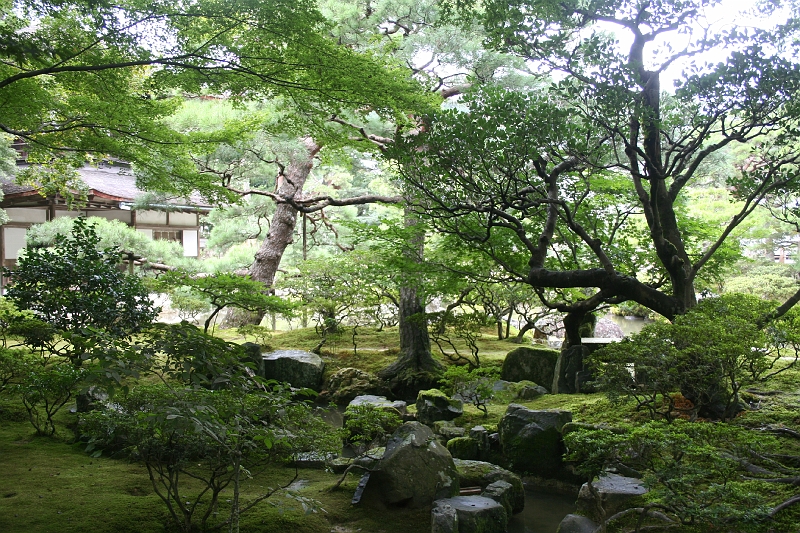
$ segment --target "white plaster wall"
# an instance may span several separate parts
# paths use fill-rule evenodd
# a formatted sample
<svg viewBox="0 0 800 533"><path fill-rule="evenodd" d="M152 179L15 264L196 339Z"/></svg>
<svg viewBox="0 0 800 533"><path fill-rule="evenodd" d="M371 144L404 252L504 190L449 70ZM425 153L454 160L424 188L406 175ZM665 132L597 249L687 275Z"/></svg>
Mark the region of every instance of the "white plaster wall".
<svg viewBox="0 0 800 533"><path fill-rule="evenodd" d="M183 230L182 233L183 243L183 247L184 251L183 255L187 257L198 257L198 230Z"/></svg>
<svg viewBox="0 0 800 533"><path fill-rule="evenodd" d="M130 224L132 219L130 211L114 210L90 210L85 212L87 216L91 216L103 218L109 220L119 220L126 223L126 224Z"/></svg>
<svg viewBox="0 0 800 533"><path fill-rule="evenodd" d="M198 218L196 213L169 213L169 226L198 226Z"/></svg>
<svg viewBox="0 0 800 533"><path fill-rule="evenodd" d="M4 253L5 259L17 259L19 255L19 251L25 247L26 243L25 236L26 238L27 228L6 227L2 228L5 248Z"/></svg>
<svg viewBox="0 0 800 533"><path fill-rule="evenodd" d="M137 224L150 224L167 225L167 213L163 212L155 211L136 211L136 218Z"/></svg>
<svg viewBox="0 0 800 533"><path fill-rule="evenodd" d="M8 215L11 222L35 223L46 222L47 213L46 209L26 208L8 208L5 210Z"/></svg>
<svg viewBox="0 0 800 533"><path fill-rule="evenodd" d="M83 214L82 212L72 211L55 211L55 218L68 217L76 218L82 216Z"/></svg>
<svg viewBox="0 0 800 533"><path fill-rule="evenodd" d="M142 233L146 235L148 238L152 239L153 237L153 230L151 229L147 229L137 228L137 231Z"/></svg>

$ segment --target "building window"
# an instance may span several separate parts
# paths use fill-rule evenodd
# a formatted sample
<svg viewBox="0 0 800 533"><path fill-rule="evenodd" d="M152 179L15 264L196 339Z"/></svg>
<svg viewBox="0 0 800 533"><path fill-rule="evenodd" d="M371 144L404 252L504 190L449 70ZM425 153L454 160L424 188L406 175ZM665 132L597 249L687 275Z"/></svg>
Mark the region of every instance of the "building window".
<svg viewBox="0 0 800 533"><path fill-rule="evenodd" d="M182 243L183 239L182 230L155 230L155 228L152 232L152 238L155 240L161 240L172 241Z"/></svg>

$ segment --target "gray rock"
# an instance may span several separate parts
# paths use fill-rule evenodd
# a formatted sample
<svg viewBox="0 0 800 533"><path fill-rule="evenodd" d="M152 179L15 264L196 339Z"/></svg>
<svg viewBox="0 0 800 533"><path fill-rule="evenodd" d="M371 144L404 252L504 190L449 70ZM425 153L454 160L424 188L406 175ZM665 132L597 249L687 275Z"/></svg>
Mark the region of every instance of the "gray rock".
<svg viewBox="0 0 800 533"><path fill-rule="evenodd" d="M388 443L385 452L372 473L362 499L366 503L379 506L400 505L417 508L429 505L435 500L457 495L459 491L458 473L450 453L435 438L430 428L418 422L409 422L404 424L393 434Z"/></svg>
<svg viewBox="0 0 800 533"><path fill-rule="evenodd" d="M560 352L547 348L520 347L506 354L501 371L501 379L513 382L528 380L549 388L553 382L555 367Z"/></svg>
<svg viewBox="0 0 800 533"><path fill-rule="evenodd" d="M461 487L479 486L482 490L486 490L488 486L497 481L504 481L510 484L512 488L510 496L511 510L511 514L515 514L520 512L524 509L525 503L525 491L523 483L520 477L513 473L494 464L481 461L461 460L455 459L454 462L457 469Z"/></svg>
<svg viewBox="0 0 800 533"><path fill-rule="evenodd" d="M470 429L469 433L469 437L477 442L478 452L477 460L484 460L489 456L491 445L490 437L488 432L484 427L479 425Z"/></svg>
<svg viewBox="0 0 800 533"><path fill-rule="evenodd" d="M320 397L321 401L330 401L338 405L346 405L357 397L366 395L385 396L389 394L388 384L373 374L354 368L343 368L332 374L328 380Z"/></svg>
<svg viewBox="0 0 800 533"><path fill-rule="evenodd" d="M479 496L458 496L452 498L436 501L433 509L440 509L437 513L448 521L444 522L444 527L454 527L458 529L433 529L437 526L434 516L432 528L436 533L448 531L458 531L458 533L506 533L508 519L505 510L502 505L492 499ZM456 514L456 520L452 521L452 513L445 506L452 508Z"/></svg>
<svg viewBox="0 0 800 533"><path fill-rule="evenodd" d="M605 517L601 516L595 496L590 489L588 483L581 487L576 505L578 511L596 521L600 522L605 518L629 507L638 506L638 499L647 492L641 480L614 474L605 474L592 484L605 512Z"/></svg>
<svg viewBox="0 0 800 533"><path fill-rule="evenodd" d="M573 514L569 514L563 519L559 525L556 533L594 533L598 526L590 519L584 516Z"/></svg>
<svg viewBox="0 0 800 533"><path fill-rule="evenodd" d="M511 381L502 380L498 380L493 383L492 391L497 392L501 392L509 390L512 385Z"/></svg>
<svg viewBox="0 0 800 533"><path fill-rule="evenodd" d="M455 425L452 421L445 421L435 421L433 424L433 429L436 434L440 436L444 442L446 442L453 438L464 437L466 434L466 429Z"/></svg>
<svg viewBox="0 0 800 533"><path fill-rule="evenodd" d="M542 411L534 411L517 404L510 404L498 426L501 447L504 455L515 471L520 471L543 477L553 477L561 467L564 449L561 431L564 425L572 420L571 412L558 410Z"/></svg>
<svg viewBox="0 0 800 533"><path fill-rule="evenodd" d="M511 516L513 512L513 506L514 488L509 482L500 480L490 483L483 491L481 496L489 498L501 504L505 510L507 516Z"/></svg>
<svg viewBox="0 0 800 533"><path fill-rule="evenodd" d="M354 464L363 468L368 471L370 471L376 468L386 449L385 447L375 447L360 455L352 460Z"/></svg>
<svg viewBox="0 0 800 533"><path fill-rule="evenodd" d="M460 400L456 400L449 398L443 393L437 389L421 390L416 400L417 420L423 424L432 425L435 421L446 420L453 420L463 414L463 404Z"/></svg>
<svg viewBox="0 0 800 533"><path fill-rule="evenodd" d="M526 384L520 388L517 394L517 398L521 400L531 400L547 394L549 393L547 389L540 385L530 385Z"/></svg>
<svg viewBox="0 0 800 533"><path fill-rule="evenodd" d="M431 512L431 533L459 533L458 522L458 515L454 507L448 503L448 500L438 500L434 502Z"/></svg>
<svg viewBox="0 0 800 533"><path fill-rule="evenodd" d="M296 388L308 388L319 392L325 364L318 355L308 352L297 350L279 350L263 354L264 370L264 378L269 379L274 379L281 382L286 382Z"/></svg>
<svg viewBox="0 0 800 533"><path fill-rule="evenodd" d="M401 414L405 414L407 406L406 402L398 400L396 401L389 401L385 396L369 395L362 395L354 398L348 405L348 407L364 405L366 404L373 405L377 407L387 407L396 409Z"/></svg>

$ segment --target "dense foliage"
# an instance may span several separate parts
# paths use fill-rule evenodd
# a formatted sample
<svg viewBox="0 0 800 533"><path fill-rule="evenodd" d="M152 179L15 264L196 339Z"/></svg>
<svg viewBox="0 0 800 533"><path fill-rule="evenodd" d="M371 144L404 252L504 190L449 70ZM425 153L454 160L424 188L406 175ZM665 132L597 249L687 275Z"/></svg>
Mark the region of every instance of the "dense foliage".
<svg viewBox="0 0 800 533"><path fill-rule="evenodd" d="M117 336L126 335L140 330L156 317L158 310L151 301L147 290L138 277L128 275L119 268L121 257L119 249L113 247L98 249L99 238L91 225L81 218L75 220L70 237L60 235L55 238L52 247L28 248L13 271L4 270L11 280L6 295L20 310L31 310L37 318L50 324L61 331L76 331L89 327L100 329Z"/></svg>
<svg viewBox="0 0 800 533"><path fill-rule="evenodd" d="M656 323L646 326L642 332L599 350L591 356L591 364L599 386L613 400L633 399L639 408L647 410L653 417L662 416L669 420L680 414L696 417L731 418L742 409L740 395L745 388L754 386L792 366L800 355L800 319L795 311L767 324L760 323L761 319L775 304L752 296L731 294L716 298L704 299L688 313L678 317L671 323ZM678 392L692 403L675 404Z"/></svg>
<svg viewBox="0 0 800 533"><path fill-rule="evenodd" d="M706 10L719 2L667 2L603 1L591 3L527 0L494 2L453 2L461 16L481 19L491 48L517 55L552 77L551 84L538 90L515 91L488 86L463 99L460 106L446 108L426 118L424 128L403 137L393 153L413 200L437 230L460 237L498 263L507 277L539 289L559 290L548 302L560 311L582 314L604 304L632 300L671 319L694 307L704 274L710 282L737 254L737 244L729 237L759 205L789 214L799 185L796 163L800 157L794 133L800 69L791 55L777 51L794 46L796 25L779 25L776 31L715 25ZM707 165L716 165L715 155L739 145L746 153L726 183L742 202L736 213L712 228L698 224L686 206L687 189L707 181ZM665 86L670 73L682 68L670 93ZM762 3L763 16L775 13L774 4ZM684 45L672 48L668 40L679 35Z"/></svg>
<svg viewBox="0 0 800 533"><path fill-rule="evenodd" d="M576 462L588 480L592 480L606 468L611 467L638 475L649 490L641 505L604 518L610 526L624 524L623 530L636 531L679 529L686 532L740 531L755 532L790 531L797 522L797 509L787 509L796 498L792 498L792 489L788 487L797 476L796 464L784 453L786 444L777 438L726 424L711 424L677 421L672 423L651 422L638 427L627 427L614 430L597 428L575 430L565 435L568 459Z"/></svg>

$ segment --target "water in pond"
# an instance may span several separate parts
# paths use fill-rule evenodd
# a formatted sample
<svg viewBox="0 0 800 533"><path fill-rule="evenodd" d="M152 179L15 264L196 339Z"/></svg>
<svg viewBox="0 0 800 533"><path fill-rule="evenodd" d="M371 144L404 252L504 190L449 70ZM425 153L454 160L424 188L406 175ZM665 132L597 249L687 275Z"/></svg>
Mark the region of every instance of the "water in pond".
<svg viewBox="0 0 800 533"><path fill-rule="evenodd" d="M652 320L634 316L618 316L610 313L602 317L609 320L621 328L625 337L634 334L639 333L644 326L653 322Z"/></svg>
<svg viewBox="0 0 800 533"><path fill-rule="evenodd" d="M551 492L533 491L526 491L525 509L511 518L508 525L507 533L555 533L560 523L566 515L575 512L575 506L576 496L569 496Z"/></svg>

